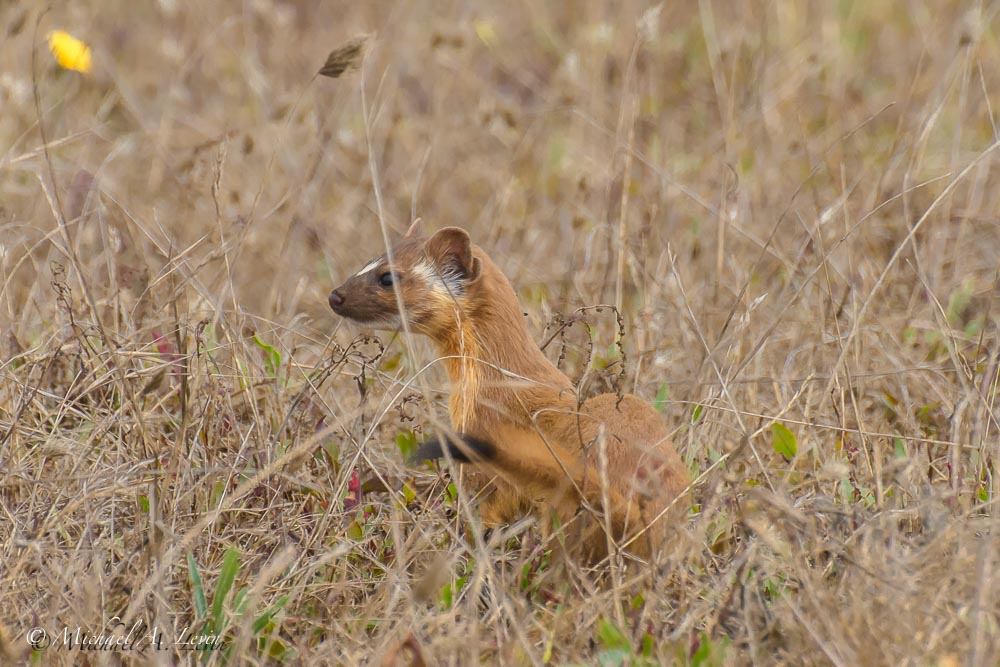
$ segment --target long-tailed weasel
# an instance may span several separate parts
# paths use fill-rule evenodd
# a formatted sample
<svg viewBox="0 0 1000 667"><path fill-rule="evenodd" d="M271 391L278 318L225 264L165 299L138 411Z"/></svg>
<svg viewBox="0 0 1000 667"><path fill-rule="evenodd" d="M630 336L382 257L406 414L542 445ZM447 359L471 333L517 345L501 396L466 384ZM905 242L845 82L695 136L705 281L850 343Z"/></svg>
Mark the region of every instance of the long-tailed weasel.
<svg viewBox="0 0 1000 667"><path fill-rule="evenodd" d="M450 417L456 436L427 442L419 453L423 458L440 458L447 452L454 459L472 465L471 483L478 488L492 482L492 491L479 506L484 525L507 524L532 511L553 512L562 525L570 525L569 546L579 545L585 557L593 560L607 554L611 541L647 559L662 548L670 528L682 518L687 508L680 496L689 484L687 471L670 440L665 423L652 406L632 395L603 394L580 403L568 377L546 358L529 334L516 293L505 275L463 229L446 227L426 239L417 221L392 251L392 263L387 256L377 257L330 294L329 305L339 315L376 328L397 330L406 322L411 331L426 335L435 343L446 366L451 386Z"/></svg>

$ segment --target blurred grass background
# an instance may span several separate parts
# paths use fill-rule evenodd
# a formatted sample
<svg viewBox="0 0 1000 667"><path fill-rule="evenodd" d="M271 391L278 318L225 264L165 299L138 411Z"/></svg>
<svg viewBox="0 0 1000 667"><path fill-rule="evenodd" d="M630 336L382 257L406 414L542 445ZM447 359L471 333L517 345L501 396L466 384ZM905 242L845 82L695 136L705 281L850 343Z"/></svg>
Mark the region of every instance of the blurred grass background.
<svg viewBox="0 0 1000 667"><path fill-rule="evenodd" d="M23 634L30 626L102 629L116 614L177 639L185 627L222 634L225 650L188 654L176 647L123 658L151 663L428 664L995 664L1000 655L997 498L1000 224L997 151L1000 81L997 2L605 2L364 2L275 1L58 4L47 11L16 0L0 5L0 554L0 649L7 659L73 664L81 654L54 647L30 655ZM445 379L428 346L357 330L328 311L326 293L385 247L379 220L397 234L413 219L465 227L511 277L540 343L578 316L546 349L589 394L623 384L662 409L698 482L683 545L657 569L615 564L596 571L548 564L539 530L526 523L482 542L474 512L441 472L404 465L402 455L445 410ZM44 41L52 29L64 29L93 46L93 71L84 75L57 67ZM329 51L359 34L370 34L364 64L336 80L314 77ZM623 339L611 309L577 311L596 304L616 305L625 320Z"/></svg>

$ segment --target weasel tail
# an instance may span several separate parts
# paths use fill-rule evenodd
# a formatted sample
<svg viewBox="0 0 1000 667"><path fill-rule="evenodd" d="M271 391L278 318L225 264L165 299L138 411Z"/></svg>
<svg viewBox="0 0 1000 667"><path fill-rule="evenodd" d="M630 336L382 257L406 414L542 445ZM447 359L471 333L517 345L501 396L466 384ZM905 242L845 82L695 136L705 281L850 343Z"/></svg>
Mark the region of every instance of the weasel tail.
<svg viewBox="0 0 1000 667"><path fill-rule="evenodd" d="M416 454L419 459L448 457L470 468L469 482L477 489L491 487L479 510L486 525L502 525L533 511L545 520L554 515L566 530L565 545L589 560L601 559L611 544L648 559L665 548L671 531L682 521L689 504L683 496L689 484L688 473L669 438L668 429L657 411L634 395L603 394L580 403L569 379L545 357L529 334L515 291L504 274L464 231L450 226L425 239L418 220L392 252L392 264L385 255L372 261L330 294L329 301L335 313L369 326L394 330L406 323L412 331L428 336L436 345L450 379L450 415L455 434L427 441Z"/></svg>

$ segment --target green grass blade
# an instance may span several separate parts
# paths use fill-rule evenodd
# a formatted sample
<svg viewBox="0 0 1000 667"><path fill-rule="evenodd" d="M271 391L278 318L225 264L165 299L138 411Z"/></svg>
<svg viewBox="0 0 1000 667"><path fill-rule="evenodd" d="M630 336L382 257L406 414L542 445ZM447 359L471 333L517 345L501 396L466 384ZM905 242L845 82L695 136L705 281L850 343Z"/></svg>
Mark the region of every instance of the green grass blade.
<svg viewBox="0 0 1000 667"><path fill-rule="evenodd" d="M797 452L797 441L794 433L783 424L779 422L774 422L771 427L774 450L788 459L793 459Z"/></svg>
<svg viewBox="0 0 1000 667"><path fill-rule="evenodd" d="M200 620L206 618L208 609L206 599L203 583L192 554L187 554L189 573L189 577L194 595L194 602L196 614L196 618Z"/></svg>
<svg viewBox="0 0 1000 667"><path fill-rule="evenodd" d="M240 565L240 551L234 547L230 547L226 552L220 574L212 600L212 617L216 633L221 633L224 628L224 621L223 612L226 599L232 587Z"/></svg>
<svg viewBox="0 0 1000 667"><path fill-rule="evenodd" d="M255 619L252 625L252 635L256 636L264 629L276 613L277 614L285 605L289 599L289 595L284 595L270 607Z"/></svg>

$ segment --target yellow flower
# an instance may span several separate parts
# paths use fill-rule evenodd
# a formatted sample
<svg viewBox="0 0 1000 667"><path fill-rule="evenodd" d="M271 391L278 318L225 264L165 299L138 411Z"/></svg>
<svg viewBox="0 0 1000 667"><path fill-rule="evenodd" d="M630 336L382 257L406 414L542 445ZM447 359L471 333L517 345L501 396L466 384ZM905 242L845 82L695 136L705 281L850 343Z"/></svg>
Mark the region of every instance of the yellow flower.
<svg viewBox="0 0 1000 667"><path fill-rule="evenodd" d="M91 50L88 45L62 30L56 30L49 33L47 37L50 48L58 64L64 68L85 73L91 72Z"/></svg>
<svg viewBox="0 0 1000 667"><path fill-rule="evenodd" d="M473 27L477 36L486 46L491 47L496 46L498 39L495 23L488 19L477 19L473 21Z"/></svg>

